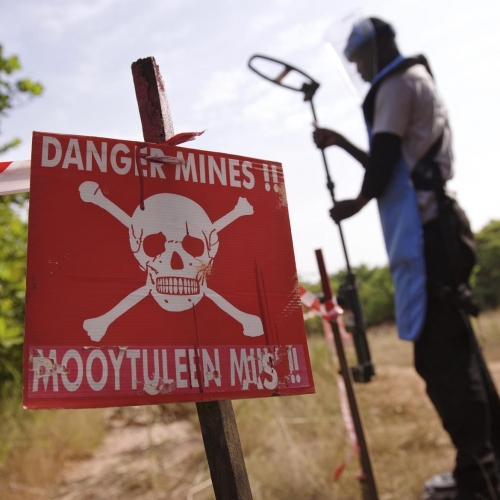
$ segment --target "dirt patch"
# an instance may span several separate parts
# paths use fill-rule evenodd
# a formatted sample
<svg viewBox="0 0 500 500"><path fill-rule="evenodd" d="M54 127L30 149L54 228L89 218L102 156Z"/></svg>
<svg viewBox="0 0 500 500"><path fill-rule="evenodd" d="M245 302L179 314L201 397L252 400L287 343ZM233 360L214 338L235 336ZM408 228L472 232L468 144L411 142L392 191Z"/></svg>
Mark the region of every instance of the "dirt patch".
<svg viewBox="0 0 500 500"><path fill-rule="evenodd" d="M198 491L204 482L209 488L208 474L200 432L191 421L184 419L167 423L160 421L154 413L147 408L126 409L128 413L136 413L132 419L115 418L116 414L110 416L110 429L102 443L90 458L70 462L64 470L62 483L51 498L59 500L101 500L120 499L151 500L164 499L166 490L170 500L194 498L193 491Z"/></svg>

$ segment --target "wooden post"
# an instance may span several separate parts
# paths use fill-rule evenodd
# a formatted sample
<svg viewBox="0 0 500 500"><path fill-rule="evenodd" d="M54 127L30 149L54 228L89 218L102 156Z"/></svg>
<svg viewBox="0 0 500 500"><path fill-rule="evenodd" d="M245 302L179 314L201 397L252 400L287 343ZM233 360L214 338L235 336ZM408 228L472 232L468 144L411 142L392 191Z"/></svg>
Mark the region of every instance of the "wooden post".
<svg viewBox="0 0 500 500"><path fill-rule="evenodd" d="M332 320L330 323L332 327L336 350L339 360L341 374L344 380L348 401L358 442L360 455L360 460L363 474L360 478L363 500L378 500L378 494L367 442L365 438L362 420L355 394L352 374L347 361L338 324L336 320ZM321 250L316 250L316 256L321 278L323 292L325 301L332 300L333 297Z"/></svg>
<svg viewBox="0 0 500 500"><path fill-rule="evenodd" d="M200 424L215 495L217 500L253 500L245 465L231 400L220 401L196 403ZM173 125L160 72L154 58L148 57L137 61L132 64L132 71L143 131L144 141L160 144L174 135Z"/></svg>
<svg viewBox="0 0 500 500"><path fill-rule="evenodd" d="M206 453L210 469L214 490L217 500L253 500L245 465L231 400L220 401L196 403Z"/></svg>

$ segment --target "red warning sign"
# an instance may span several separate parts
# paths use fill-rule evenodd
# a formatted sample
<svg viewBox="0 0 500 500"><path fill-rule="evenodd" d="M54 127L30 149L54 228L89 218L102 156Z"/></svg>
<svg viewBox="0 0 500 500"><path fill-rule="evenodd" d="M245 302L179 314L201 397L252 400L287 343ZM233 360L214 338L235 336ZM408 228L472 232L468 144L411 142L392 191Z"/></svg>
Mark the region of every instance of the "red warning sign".
<svg viewBox="0 0 500 500"><path fill-rule="evenodd" d="M301 308L282 170L280 163L187 148L101 138L34 133L31 166L25 349L25 380L24 403L28 408L95 407L242 398L309 393L314 391Z"/></svg>

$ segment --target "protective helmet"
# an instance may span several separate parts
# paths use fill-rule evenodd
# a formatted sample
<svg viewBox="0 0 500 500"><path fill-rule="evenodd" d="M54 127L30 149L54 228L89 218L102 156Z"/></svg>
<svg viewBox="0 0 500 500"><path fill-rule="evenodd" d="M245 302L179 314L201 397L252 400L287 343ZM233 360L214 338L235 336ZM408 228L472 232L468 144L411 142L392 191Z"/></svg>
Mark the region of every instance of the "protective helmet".
<svg viewBox="0 0 500 500"><path fill-rule="evenodd" d="M385 38L390 38L394 39L396 34L394 28L389 23L377 18L372 17L368 18L362 19L355 23L349 36L347 44L344 50L345 57L350 61L352 61L352 55L361 47L367 43L376 39Z"/></svg>

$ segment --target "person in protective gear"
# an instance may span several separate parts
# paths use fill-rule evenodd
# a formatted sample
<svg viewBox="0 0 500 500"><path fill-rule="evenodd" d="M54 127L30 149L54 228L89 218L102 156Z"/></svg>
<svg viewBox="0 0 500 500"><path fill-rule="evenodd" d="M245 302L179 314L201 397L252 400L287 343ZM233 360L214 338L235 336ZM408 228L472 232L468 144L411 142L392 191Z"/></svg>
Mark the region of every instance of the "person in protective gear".
<svg viewBox="0 0 500 500"><path fill-rule="evenodd" d="M356 214L373 198L377 200L395 291L396 320L400 338L414 342L414 359L416 370L426 383L426 390L457 450L454 473L459 500L500 498L500 399L484 360L470 323L469 314L478 314L470 298L469 277L475 262L474 240L466 215L446 190L446 181L451 178L453 161L451 134L445 107L438 93L430 67L424 56L405 58L398 51L393 26L379 19L369 18L355 23L343 54L356 65L359 75L372 85L362 106L370 141L369 153L364 152L336 131L322 128L315 128L313 139L319 148L338 146L353 156L366 170L358 198L336 202L330 213L336 223Z"/></svg>

